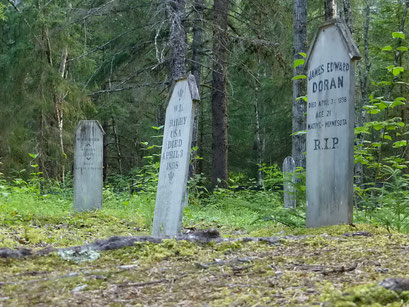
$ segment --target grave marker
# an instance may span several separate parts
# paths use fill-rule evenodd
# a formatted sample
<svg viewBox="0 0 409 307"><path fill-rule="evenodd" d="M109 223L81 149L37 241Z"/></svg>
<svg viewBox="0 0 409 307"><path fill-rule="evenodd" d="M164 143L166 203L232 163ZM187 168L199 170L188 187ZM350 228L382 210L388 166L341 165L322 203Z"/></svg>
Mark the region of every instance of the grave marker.
<svg viewBox="0 0 409 307"><path fill-rule="evenodd" d="M354 117L354 61L360 59L360 54L345 24L337 19L327 22L320 27L311 46L306 62L308 69L307 136L307 178L307 202L306 221L307 227L316 227L348 223L352 223L353 213L353 175Z"/></svg>
<svg viewBox="0 0 409 307"><path fill-rule="evenodd" d="M286 157L283 163L283 179L284 201L284 207L287 208L295 208L296 206L295 187L295 172L296 168L294 159L290 156Z"/></svg>
<svg viewBox="0 0 409 307"><path fill-rule="evenodd" d="M192 132L193 128L193 103L199 100L199 95L194 76L190 74L187 79L180 80L175 83L167 109L164 131L159 177L152 232L152 236L163 237L169 236L173 237L179 234L182 221L183 209L186 205L185 200L190 157Z"/></svg>
<svg viewBox="0 0 409 307"><path fill-rule="evenodd" d="M94 120L81 120L78 125L75 133L74 164L74 211L88 211L102 208L103 168L103 141L104 131L98 121Z"/></svg>

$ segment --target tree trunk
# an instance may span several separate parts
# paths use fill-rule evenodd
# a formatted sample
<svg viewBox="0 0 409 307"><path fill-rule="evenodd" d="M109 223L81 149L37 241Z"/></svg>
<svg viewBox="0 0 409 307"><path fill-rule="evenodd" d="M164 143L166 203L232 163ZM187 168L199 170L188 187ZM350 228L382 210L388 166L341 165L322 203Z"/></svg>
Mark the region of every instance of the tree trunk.
<svg viewBox="0 0 409 307"><path fill-rule="evenodd" d="M201 70L202 62L203 36L203 11L205 7L203 0L195 0L193 9L195 14L193 30L192 55L192 63L191 70L193 75L194 75L199 93L200 93ZM194 119L192 137L192 147L193 149L197 148L198 144L199 126L199 104L196 102L194 112ZM191 162L189 170L189 178L193 177L196 172L198 161L196 158L197 154L197 150L193 150L192 153Z"/></svg>
<svg viewBox="0 0 409 307"><path fill-rule="evenodd" d="M351 33L352 33L352 13L350 0L343 0L343 14L344 20Z"/></svg>
<svg viewBox="0 0 409 307"><path fill-rule="evenodd" d="M122 157L121 152L120 139L117 133L116 128L116 123L114 117L111 118L112 122L112 126L115 143L116 150L117 152L117 159L118 163L119 173L122 174Z"/></svg>
<svg viewBox="0 0 409 307"><path fill-rule="evenodd" d="M107 120L103 120L105 121L102 123L103 130L104 128L105 133L103 137L103 182L106 182L108 174L108 130L108 124Z"/></svg>
<svg viewBox="0 0 409 307"><path fill-rule="evenodd" d="M364 107L367 103L368 99L368 77L371 65L369 55L369 45L368 40L370 20L370 1L368 0L366 2L365 14L364 35L363 34L364 42L364 63L365 67L361 67L364 65L360 62L358 64L358 69L360 82L360 86L361 96L360 103L357 107L356 115L357 121L357 126L362 127L366 120L366 111ZM355 183L360 187L363 183L363 177L364 171L363 166L360 162L355 165L354 178L355 176ZM362 146L364 142L364 134L360 134L358 137L357 146L358 148Z"/></svg>
<svg viewBox="0 0 409 307"><path fill-rule="evenodd" d="M212 94L212 149L213 153L212 162L212 182L214 186L226 187L228 178L227 162L228 160L228 127L227 104L227 71L228 49L228 36L227 32L228 24L228 10L229 0L214 0L214 6L213 11L214 15L213 36L213 54L214 58L213 67Z"/></svg>
<svg viewBox="0 0 409 307"><path fill-rule="evenodd" d="M298 53L302 52L306 52L307 19L307 0L294 0L294 60L300 59L304 58ZM293 81L293 96L292 119L292 132L294 133L305 130L305 120L306 104L304 100L302 99L297 100L298 97L306 95L306 81L302 79ZM292 136L292 157L294 158L296 167L305 167L306 161L304 152L306 151L306 141L305 134L298 134ZM303 65L295 67L294 71L294 75L299 75L303 73Z"/></svg>
<svg viewBox="0 0 409 307"><path fill-rule="evenodd" d="M59 142L61 154L60 162L61 170L61 179L63 183L65 180L65 162L67 157L65 152L64 145L63 133L64 125L63 126L64 120L64 112L63 103L65 98L68 93L65 94L59 93L54 94L55 114L56 112L57 125L59 133ZM61 79L65 79L67 72L68 48L64 47L62 51L61 61L59 71Z"/></svg>
<svg viewBox="0 0 409 307"><path fill-rule="evenodd" d="M325 2L324 1L325 16L325 20L329 20L335 18L336 16L336 7L335 0L324 0Z"/></svg>
<svg viewBox="0 0 409 307"><path fill-rule="evenodd" d="M264 149L264 140L261 135L261 127L260 129L261 123L260 125L261 119L261 108L259 98L259 84L257 84L255 90L254 106L255 118L255 149L256 153L257 173L257 182L258 186L262 186L263 184L263 172L261 169L263 163Z"/></svg>
<svg viewBox="0 0 409 307"><path fill-rule="evenodd" d="M185 66L186 58L185 27L184 29L185 7L185 0L168 0L166 5L170 22L170 39L169 37L171 51L170 70L171 81L177 80L182 78L186 76L186 70Z"/></svg>

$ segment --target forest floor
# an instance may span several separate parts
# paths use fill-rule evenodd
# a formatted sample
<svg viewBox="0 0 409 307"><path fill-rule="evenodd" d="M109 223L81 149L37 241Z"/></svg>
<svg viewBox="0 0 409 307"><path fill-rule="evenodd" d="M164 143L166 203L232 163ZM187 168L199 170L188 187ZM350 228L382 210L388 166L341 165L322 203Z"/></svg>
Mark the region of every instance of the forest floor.
<svg viewBox="0 0 409 307"><path fill-rule="evenodd" d="M164 240L160 243L146 242L136 242L130 246L108 251L88 251L86 262L57 250L40 256L36 251L59 247L35 238L30 234L35 227L25 225L24 229L3 224L0 228L0 241L15 241L14 248L7 250L24 252L23 247L32 250L33 255L21 257L8 257L6 252L0 260L0 306L186 306L371 306L406 306L409 297L408 292L396 292L377 285L383 280L408 276L409 237L405 234L391 233L383 229L361 224L354 226L337 226L297 231L283 230L266 240L242 239L250 235L243 231L221 236L217 242L200 243L181 240ZM53 225L54 232L49 226L48 236L59 235L56 231L68 225Z"/></svg>

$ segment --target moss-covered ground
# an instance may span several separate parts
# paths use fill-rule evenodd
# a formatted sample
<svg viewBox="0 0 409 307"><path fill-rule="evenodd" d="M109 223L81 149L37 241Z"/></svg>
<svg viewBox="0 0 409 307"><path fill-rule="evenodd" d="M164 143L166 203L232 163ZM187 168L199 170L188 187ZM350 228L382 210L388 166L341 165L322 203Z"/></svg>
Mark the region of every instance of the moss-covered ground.
<svg viewBox="0 0 409 307"><path fill-rule="evenodd" d="M299 227L291 219L298 214L283 216L273 198L267 199L262 195L250 197L237 196L202 204L193 204L185 210L184 229L196 229L217 228L222 236L231 238L281 236L281 240L277 243L235 241L231 242L200 244L184 241L166 240L159 244L138 242L133 246L111 251L100 252L97 259L80 263L65 260L57 253L19 258L0 258L0 306L243 306L369 306L406 306L409 296L407 292L397 293L378 286L379 281L393 277L408 277L409 237L405 234L390 232L383 228L362 223L313 229ZM115 235L130 236L149 234L153 208L153 196L139 195L116 199L113 193L105 195L104 209L98 212L72 213L72 200L59 197L33 198L18 193L0 199L0 248L27 248L38 250L49 247L58 248L84 244ZM280 215L285 223L278 223L275 217ZM292 228L285 226L286 222L294 224ZM260 206L268 200L268 205Z"/></svg>
<svg viewBox="0 0 409 307"><path fill-rule="evenodd" d="M148 243L138 243L134 246L101 253L99 258L91 262L76 263L64 260L56 254L15 259L0 259L0 303L4 306L52 305L59 306L123 306L127 305L152 306L309 306L325 302L329 306L404 306L407 293L399 294L377 286L377 282L389 277L404 277L408 275L408 264L409 238L405 235L396 233L392 234L381 229L363 225L353 226L336 226L310 231L303 230L303 235L286 237L277 244L258 242L235 242L200 244L183 241L167 240L160 244ZM357 231L369 231L371 235L348 236L344 233L361 233ZM289 231L284 230L285 235L289 235ZM3 234L8 231L3 228Z"/></svg>

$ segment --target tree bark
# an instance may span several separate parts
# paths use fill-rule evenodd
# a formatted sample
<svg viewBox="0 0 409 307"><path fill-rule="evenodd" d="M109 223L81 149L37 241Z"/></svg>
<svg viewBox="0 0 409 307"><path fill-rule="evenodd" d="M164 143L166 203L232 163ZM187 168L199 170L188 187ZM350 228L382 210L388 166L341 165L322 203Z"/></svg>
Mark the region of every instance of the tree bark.
<svg viewBox="0 0 409 307"><path fill-rule="evenodd" d="M61 179L63 183L65 180L65 162L67 157L65 152L64 145L63 133L64 125L63 126L64 120L64 112L63 103L65 98L68 93L65 94L57 93L54 96L55 109L57 121L57 125L59 133L59 139L61 155ZM59 69L60 77L65 80L67 73L68 48L64 47L62 51L61 63Z"/></svg>
<svg viewBox="0 0 409 307"><path fill-rule="evenodd" d="M302 52L306 53L307 17L307 0L294 0L294 60L300 59L304 58L298 53ZM297 100L298 97L306 95L306 81L302 79L293 81L293 95L292 118L292 132L294 133L305 130L305 120L306 104L304 100L302 99ZM306 151L306 141L305 134L298 134L292 136L292 156L294 159L296 167L305 167L306 161L304 152ZM303 65L295 67L294 71L294 75L299 75L303 73Z"/></svg>
<svg viewBox="0 0 409 307"><path fill-rule="evenodd" d="M171 50L170 71L171 81L178 80L186 76L186 70L185 66L186 58L186 49L184 20L185 18L185 0L167 0L166 6L167 8L168 16L170 20L170 36L169 41Z"/></svg>
<svg viewBox="0 0 409 307"><path fill-rule="evenodd" d="M105 182L107 181L108 171L108 133L109 129L107 120L104 120L102 124L103 130L104 128L105 133L103 136L103 182Z"/></svg>
<svg viewBox="0 0 409 307"><path fill-rule="evenodd" d="M114 117L111 118L112 122L112 126L115 143L115 145L117 153L117 157L119 172L120 174L124 173L122 171L122 157L121 152L120 139L118 133L117 135L116 127L116 123Z"/></svg>
<svg viewBox="0 0 409 307"><path fill-rule="evenodd" d="M370 70L371 65L369 55L369 45L368 41L370 20L370 4L369 0L366 0L365 14L364 35L363 34L364 42L364 63L365 67L363 67L361 62L358 63L358 68L360 83L361 96L360 103L356 112L357 114L357 126L363 126L366 120L366 111L364 107L368 101L368 78ZM363 183L363 177L364 171L363 166L360 162L355 165L354 178L355 176L355 183L360 187ZM357 146L360 147L364 144L364 134L360 134L358 137Z"/></svg>
<svg viewBox="0 0 409 307"><path fill-rule="evenodd" d="M343 15L345 23L349 29L352 34L352 13L350 0L343 0Z"/></svg>
<svg viewBox="0 0 409 307"><path fill-rule="evenodd" d="M335 0L324 0L325 2L324 1L325 16L325 20L329 20L335 18L336 16L336 7Z"/></svg>
<svg viewBox="0 0 409 307"><path fill-rule="evenodd" d="M228 173L228 168L227 164L228 158L228 126L227 103L227 72L228 50L228 37L227 33L228 21L228 10L229 0L214 0L214 6L213 11L214 15L213 36L213 54L214 58L213 67L212 94L212 150L213 154L212 161L212 180L213 186L227 187Z"/></svg>
<svg viewBox="0 0 409 307"><path fill-rule="evenodd" d="M261 107L259 99L259 84L257 84L255 90L254 106L255 118L255 149L256 153L257 171L257 182L258 186L263 186L263 172L261 169L263 162L263 160L265 145L264 139L262 138L261 131Z"/></svg>
<svg viewBox="0 0 409 307"><path fill-rule="evenodd" d="M199 93L200 93L201 72L202 62L203 36L203 12L205 7L203 0L195 0L193 8L195 16L194 21L193 31L192 54L192 63L191 70L193 75L194 75ZM199 119L200 113L199 104L196 102L194 112L194 119L192 137L192 148L197 148L198 144L199 126ZM197 155L197 150L193 150L191 157L191 162L189 170L189 178L193 177L196 172L198 162Z"/></svg>

